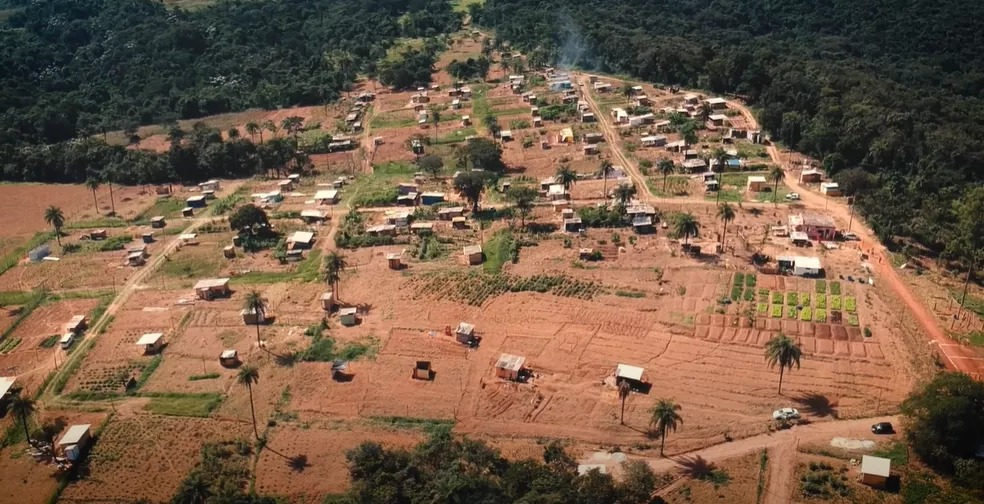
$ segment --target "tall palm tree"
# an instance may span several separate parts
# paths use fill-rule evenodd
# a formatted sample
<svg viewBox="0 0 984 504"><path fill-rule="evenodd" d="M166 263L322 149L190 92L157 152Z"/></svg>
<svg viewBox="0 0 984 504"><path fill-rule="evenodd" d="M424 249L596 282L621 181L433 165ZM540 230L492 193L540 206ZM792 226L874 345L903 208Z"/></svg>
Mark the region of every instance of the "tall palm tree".
<svg viewBox="0 0 984 504"><path fill-rule="evenodd" d="M779 364L780 370L778 392L781 396L781 389L784 372L787 368L791 370L794 364L798 370L800 368L801 348L799 344L784 334L780 333L768 341L765 346L765 357L770 370Z"/></svg>
<svg viewBox="0 0 984 504"><path fill-rule="evenodd" d="M611 161L607 159L601 160L600 169L604 181L603 184L603 194L607 204L608 195L607 190L607 179L613 168Z"/></svg>
<svg viewBox="0 0 984 504"><path fill-rule="evenodd" d="M628 203L636 194L636 188L634 184L628 183L619 184L613 191L613 195L622 211L624 213Z"/></svg>
<svg viewBox="0 0 984 504"><path fill-rule="evenodd" d="M85 186L92 191L94 202L94 207L98 215L99 211L96 191L97 191L101 185L101 182L97 178L93 177L88 177L85 182Z"/></svg>
<svg viewBox="0 0 984 504"><path fill-rule="evenodd" d="M555 183L563 185L566 191L569 191L572 185L576 184L577 178L577 174L568 164L561 164L556 171L554 179Z"/></svg>
<svg viewBox="0 0 984 504"><path fill-rule="evenodd" d="M624 426L624 414L625 402L631 392L631 387L628 382L629 381L624 380L619 383L618 390L618 396L621 401L620 424Z"/></svg>
<svg viewBox="0 0 984 504"><path fill-rule="evenodd" d="M669 399L660 399L654 407L650 409L650 427L655 428L655 432L660 436L661 440L660 455L664 455L665 440L668 432L671 430L675 432L678 426L684 422L679 412L683 408Z"/></svg>
<svg viewBox="0 0 984 504"><path fill-rule="evenodd" d="M279 130L278 125L271 120L268 120L263 123L263 128L269 131L273 134L275 138ZM262 144L262 139L261 142Z"/></svg>
<svg viewBox="0 0 984 504"><path fill-rule="evenodd" d="M255 143L255 136L259 133L262 144L262 130L259 124L254 121L250 121L245 124L245 128L246 132L250 135L252 143Z"/></svg>
<svg viewBox="0 0 984 504"><path fill-rule="evenodd" d="M774 203L777 203L778 187L779 183L784 180L785 176L785 172L781 166L774 166L769 172L768 176L770 180L774 182L774 188L773 195Z"/></svg>
<svg viewBox="0 0 984 504"><path fill-rule="evenodd" d="M725 202L720 204L717 211L717 216L723 221L723 227L721 239L722 246L724 245L727 228L728 223L734 220L736 216L736 214L733 208L729 203Z"/></svg>
<svg viewBox="0 0 984 504"><path fill-rule="evenodd" d="M344 255L336 251L331 251L326 258L325 280L332 288L333 299L337 301L338 297L337 293L341 275L348 265Z"/></svg>
<svg viewBox="0 0 984 504"><path fill-rule="evenodd" d="M438 127L441 120L441 112L440 108L435 106L430 108L430 118L433 125L433 133L436 139L437 131Z"/></svg>
<svg viewBox="0 0 984 504"><path fill-rule="evenodd" d="M667 179L670 174L674 173L676 167L672 160L668 159L661 159L657 165L657 168L663 177L663 191L666 192L667 183Z"/></svg>
<svg viewBox="0 0 984 504"><path fill-rule="evenodd" d="M265 318L267 308L266 301L258 291L254 289L247 293L243 303L244 310L249 314L255 314L257 341L259 347L261 345L260 334L260 325Z"/></svg>
<svg viewBox="0 0 984 504"><path fill-rule="evenodd" d="M237 383L243 386L248 390L251 410L251 413L255 437L259 439L258 431L256 421L255 410L252 393L252 386L258 383L259 375L257 368L251 365L243 365L240 369L237 376Z"/></svg>
<svg viewBox="0 0 984 504"><path fill-rule="evenodd" d="M684 238L684 243L689 243L689 238L698 236L701 225L697 219L691 213L687 212L679 215L674 223L674 230L677 235Z"/></svg>
<svg viewBox="0 0 984 504"><path fill-rule="evenodd" d="M27 440L30 444L31 439L28 424L28 418L34 414L36 410L36 404L34 400L28 397L18 396L9 403L8 409L11 413L20 419Z"/></svg>
<svg viewBox="0 0 984 504"><path fill-rule="evenodd" d="M61 230L65 222L65 218L64 214L60 208L52 205L47 208L44 213L44 219L46 223L54 228L58 244L61 245L60 240Z"/></svg>

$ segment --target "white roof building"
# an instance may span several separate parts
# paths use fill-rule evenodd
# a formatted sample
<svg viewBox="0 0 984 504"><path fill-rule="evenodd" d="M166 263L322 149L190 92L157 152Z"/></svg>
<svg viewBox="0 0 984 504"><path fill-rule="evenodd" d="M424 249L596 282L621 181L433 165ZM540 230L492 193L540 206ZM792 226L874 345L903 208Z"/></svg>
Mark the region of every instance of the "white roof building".
<svg viewBox="0 0 984 504"><path fill-rule="evenodd" d="M75 445L81 442L88 434L92 424L81 424L79 425L74 425L69 428L58 442L58 446L66 446Z"/></svg>
<svg viewBox="0 0 984 504"><path fill-rule="evenodd" d="M618 364L616 370L616 377L637 381L642 381L644 370L643 368L624 364Z"/></svg>
<svg viewBox="0 0 984 504"><path fill-rule="evenodd" d="M230 278L215 278L213 279L204 279L197 282L194 286L194 290L207 289L227 286L229 282Z"/></svg>
<svg viewBox="0 0 984 504"><path fill-rule="evenodd" d="M521 370L524 364L526 359L525 357L509 354L501 354L495 365L496 368L517 372Z"/></svg>
<svg viewBox="0 0 984 504"><path fill-rule="evenodd" d="M14 386L16 379L15 377L0 377L0 398L3 398L11 389Z"/></svg>
<svg viewBox="0 0 984 504"><path fill-rule="evenodd" d="M861 465L861 474L879 476L886 478L890 477L891 473L890 469L891 463L891 459L867 455L863 455Z"/></svg>
<svg viewBox="0 0 984 504"><path fill-rule="evenodd" d="M337 198L338 192L339 191L332 189L328 190L320 190L315 193L314 200L333 200Z"/></svg>
<svg viewBox="0 0 984 504"><path fill-rule="evenodd" d="M295 231L290 237L288 241L289 242L306 244L310 244L313 240L314 236L314 232L304 231Z"/></svg>
<svg viewBox="0 0 984 504"><path fill-rule="evenodd" d="M156 345L163 336L163 333L146 333L141 336L136 343L136 345L141 346L149 346Z"/></svg>

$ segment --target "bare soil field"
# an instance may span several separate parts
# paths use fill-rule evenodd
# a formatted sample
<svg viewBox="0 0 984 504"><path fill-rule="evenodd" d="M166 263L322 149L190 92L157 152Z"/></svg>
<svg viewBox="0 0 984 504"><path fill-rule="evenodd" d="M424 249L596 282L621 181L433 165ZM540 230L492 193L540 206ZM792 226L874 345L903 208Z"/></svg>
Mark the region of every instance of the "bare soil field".
<svg viewBox="0 0 984 504"><path fill-rule="evenodd" d="M58 477L59 473L55 465L36 461L27 453L19 451L24 445L6 450L0 457L0 472L3 476L3 485L0 485L0 504L39 504L48 502L59 485ZM100 413L86 413L73 411L49 410L43 413L44 419L57 420L67 425L91 424L95 430L105 419L107 415Z"/></svg>
<svg viewBox="0 0 984 504"><path fill-rule="evenodd" d="M704 461L698 457L687 459L682 462L682 472L687 475L683 481L673 484L671 488L659 493L669 504L700 503L710 502L749 503L757 502L757 491L760 474L758 454L750 454L743 457L732 459L718 465Z"/></svg>
<svg viewBox="0 0 984 504"><path fill-rule="evenodd" d="M5 217L6 226L4 232L4 236L27 236L38 231L45 231L51 229L43 220L44 209L53 205L62 209L69 224L74 221L98 218L93 207L93 193L83 185L47 184L0 184L0 211ZM117 215L125 218L135 215L157 198L143 186L132 187L114 186L114 195ZM100 213L104 214L110 210L108 186L104 186L97 191L100 205Z"/></svg>
<svg viewBox="0 0 984 504"><path fill-rule="evenodd" d="M202 446L208 443L250 438L252 434L248 423L209 419L198 419L141 415L117 418L108 424L95 443L84 471L86 475L82 480L67 487L58 501L72 503L95 502L132 502L143 499L155 502L163 502L171 498L186 475L198 463Z"/></svg>
<svg viewBox="0 0 984 504"><path fill-rule="evenodd" d="M8 337L22 342L12 351L0 355L0 375L17 376L17 384L29 393L35 392L48 374L65 360L64 351L56 344L48 348L41 347L41 343L48 337L64 334L64 327L74 315L88 314L99 302L94 299L76 299L48 303L34 310Z"/></svg>

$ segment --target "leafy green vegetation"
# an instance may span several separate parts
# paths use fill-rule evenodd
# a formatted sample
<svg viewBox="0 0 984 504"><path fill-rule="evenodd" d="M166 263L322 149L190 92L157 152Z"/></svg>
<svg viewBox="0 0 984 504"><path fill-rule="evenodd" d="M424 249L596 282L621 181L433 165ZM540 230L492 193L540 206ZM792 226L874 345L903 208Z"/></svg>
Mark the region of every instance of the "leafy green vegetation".
<svg viewBox="0 0 984 504"><path fill-rule="evenodd" d="M799 294L795 292L791 292L786 294L786 304L789 306L794 307L799 304Z"/></svg>
<svg viewBox="0 0 984 504"><path fill-rule="evenodd" d="M760 314L765 314L767 313L769 309L769 305L768 304L763 302L759 302L757 305L757 312Z"/></svg>
<svg viewBox="0 0 984 504"><path fill-rule="evenodd" d="M145 405L144 409L154 414L175 416L194 417L208 417L211 413L222 401L222 395L215 393L205 394L143 394L150 396L150 401Z"/></svg>
<svg viewBox="0 0 984 504"><path fill-rule="evenodd" d="M616 296L631 298L645 298L646 296L645 292L638 291L634 291L616 290L615 293Z"/></svg>
<svg viewBox="0 0 984 504"><path fill-rule="evenodd" d="M196 381L216 379L222 376L218 373L209 373L205 374L193 375L189 376L188 381Z"/></svg>
<svg viewBox="0 0 984 504"><path fill-rule="evenodd" d="M482 249L484 257L483 269L486 273L495 274L501 272L503 266L507 261L514 263L518 261L520 245L513 236L511 232L507 230L503 230L498 232L491 238L483 244Z"/></svg>
<svg viewBox="0 0 984 504"><path fill-rule="evenodd" d="M772 303L775 304L783 304L784 302L784 294L781 292L772 292Z"/></svg>
<svg viewBox="0 0 984 504"><path fill-rule="evenodd" d="M818 294L825 294L826 292L826 281L824 280L817 280L815 283L815 292Z"/></svg>
<svg viewBox="0 0 984 504"><path fill-rule="evenodd" d="M842 300L841 296L837 295L830 295L830 308L837 311L842 310Z"/></svg>
<svg viewBox="0 0 984 504"><path fill-rule="evenodd" d="M844 309L849 312L856 312L856 299L850 296L846 296L844 299Z"/></svg>
<svg viewBox="0 0 984 504"><path fill-rule="evenodd" d="M664 85L702 88L718 94L735 93L755 107L760 124L773 140L822 160L825 168L849 194L860 195L855 204L881 238L905 234L929 246L935 253L944 251L960 231L953 206L941 203L979 187L984 176L972 161L984 155L984 125L976 119L984 115L984 102L979 101L984 55L980 51L979 29L970 20L984 18L984 4L943 0L932 9L900 0L836 3L819 12L812 0L791 0L780 5L764 0L722 3L699 0L681 0L655 16L639 15L654 9L650 2L631 0L614 4L606 0L490 0L470 11L476 24L494 29L498 40L509 40L511 49L525 50L530 61L602 70ZM761 156L761 146L749 147L739 142L746 156ZM939 181L931 187L911 183L920 177ZM885 121L899 112L907 116L905 121ZM721 200L733 200L738 194L725 190ZM565 22L556 22L556 12L564 12Z"/></svg>
<svg viewBox="0 0 984 504"><path fill-rule="evenodd" d="M836 281L832 281L830 284L830 290L831 294L840 296L841 292L841 286L840 282Z"/></svg>
<svg viewBox="0 0 984 504"><path fill-rule="evenodd" d="M448 299L466 303L473 306L480 306L486 301L507 292L532 292L549 293L560 296L584 299L591 299L605 291L603 286L593 281L585 281L561 275L552 275L544 274L525 277L512 276L507 274L489 274L477 271L462 272L458 271L438 271L413 276L409 282L414 291L414 298Z"/></svg>
<svg viewBox="0 0 984 504"><path fill-rule="evenodd" d="M771 308L771 317L774 318L781 318L783 313L783 306L781 305L773 305Z"/></svg>
<svg viewBox="0 0 984 504"><path fill-rule="evenodd" d="M292 281L307 282L313 282L319 280L320 276L320 269L322 261L321 254L321 250L312 249L304 260L298 263L296 269L280 272L251 271L231 278L230 283L237 285L250 285L280 283Z"/></svg>
<svg viewBox="0 0 984 504"><path fill-rule="evenodd" d="M807 473L801 477L801 490L804 496L814 498L829 499L836 495L843 497L850 495L851 491L848 485L847 469L844 465L839 471L835 471L831 465L825 462L811 462Z"/></svg>

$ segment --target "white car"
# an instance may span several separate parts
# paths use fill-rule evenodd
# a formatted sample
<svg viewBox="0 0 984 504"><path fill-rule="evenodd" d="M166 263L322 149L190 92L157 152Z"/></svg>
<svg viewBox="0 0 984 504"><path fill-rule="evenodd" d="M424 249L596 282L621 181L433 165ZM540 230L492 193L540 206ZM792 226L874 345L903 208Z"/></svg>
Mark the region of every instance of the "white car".
<svg viewBox="0 0 984 504"><path fill-rule="evenodd" d="M785 196L785 200L796 201L800 200L800 196L798 193L792 192L793 193L789 193Z"/></svg>
<svg viewBox="0 0 984 504"><path fill-rule="evenodd" d="M773 413L773 420L785 420L796 419L800 417L800 414L797 409L788 407L775 410Z"/></svg>

